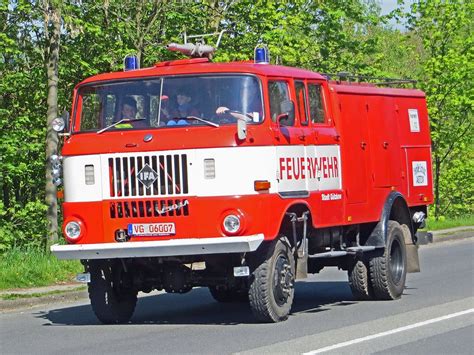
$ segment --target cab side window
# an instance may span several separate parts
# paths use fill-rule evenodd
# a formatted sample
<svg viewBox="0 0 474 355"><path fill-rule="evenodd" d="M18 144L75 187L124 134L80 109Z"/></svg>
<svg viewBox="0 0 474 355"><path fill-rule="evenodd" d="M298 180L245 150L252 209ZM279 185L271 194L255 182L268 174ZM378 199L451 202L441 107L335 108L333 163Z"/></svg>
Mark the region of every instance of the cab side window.
<svg viewBox="0 0 474 355"><path fill-rule="evenodd" d="M296 81L295 83L296 95L298 111L301 125L305 125L304 126L308 125L307 108L306 92L304 83L300 81Z"/></svg>
<svg viewBox="0 0 474 355"><path fill-rule="evenodd" d="M318 84L310 83L308 85L309 103L310 115L312 123L322 123L326 122L326 113L324 109L323 101L322 96L322 87Z"/></svg>
<svg viewBox="0 0 474 355"><path fill-rule="evenodd" d="M275 122L280 114L282 114L282 103L290 101L288 86L287 82L283 81L270 81L268 85L269 96L270 104L270 112L272 121Z"/></svg>

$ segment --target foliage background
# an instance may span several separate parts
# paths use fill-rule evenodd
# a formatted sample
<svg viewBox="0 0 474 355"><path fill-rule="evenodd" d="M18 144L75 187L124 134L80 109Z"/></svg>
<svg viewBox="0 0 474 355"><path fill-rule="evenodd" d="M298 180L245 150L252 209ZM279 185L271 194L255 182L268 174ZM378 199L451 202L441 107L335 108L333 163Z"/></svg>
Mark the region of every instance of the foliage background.
<svg viewBox="0 0 474 355"><path fill-rule="evenodd" d="M430 0L416 0L406 14L402 5L388 16L381 16L380 5L376 0L354 0L273 2L257 0L195 1L174 1L108 0L103 2L68 0L0 0L0 252L16 247L23 248L46 246L45 166L47 161L45 152L47 97L47 36L50 24L45 19L49 11L59 8L61 16L58 99L60 111L70 109L73 86L87 77L102 72L121 70L122 60L126 54L134 52L139 55L142 67L180 56L164 49L164 44L182 41L182 33L195 34L227 30L214 61L251 59L256 43L268 44L274 63L302 67L321 72L345 72L392 77L407 77L419 80L419 87L427 93L432 133L436 202L431 212L437 218L473 215L474 183L474 147L472 129L473 113L473 33L474 3L470 1ZM397 20L404 31L388 23Z"/></svg>

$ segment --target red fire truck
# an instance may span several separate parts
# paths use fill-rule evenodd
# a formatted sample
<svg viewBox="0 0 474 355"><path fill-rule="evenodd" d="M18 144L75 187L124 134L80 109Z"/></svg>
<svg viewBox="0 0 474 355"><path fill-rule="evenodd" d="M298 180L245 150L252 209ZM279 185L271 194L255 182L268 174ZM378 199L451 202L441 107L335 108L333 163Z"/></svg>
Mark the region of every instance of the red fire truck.
<svg viewBox="0 0 474 355"><path fill-rule="evenodd" d="M155 289L173 293L185 293L196 287L208 287L213 298L220 302L247 301L257 320L275 323L287 319L293 302L295 281L331 265L346 271L355 299L392 300L402 296L407 272L419 272L418 247L420 240L418 229L423 226L428 204L432 203L431 143L425 96L420 90L390 87L391 82L361 83L351 77L332 77L306 70L269 64L258 47L255 62L213 63L206 57L161 62L152 67L97 75L82 81L74 90L72 113L64 129L59 119L54 125L65 136L61 156L53 157L56 184L64 183L63 230L67 245L53 245L52 250L60 259L81 259L86 271L79 275L88 285L92 308L99 320L105 323L128 322L135 310L138 291L149 292ZM189 44L185 47L192 54L203 52Z"/></svg>

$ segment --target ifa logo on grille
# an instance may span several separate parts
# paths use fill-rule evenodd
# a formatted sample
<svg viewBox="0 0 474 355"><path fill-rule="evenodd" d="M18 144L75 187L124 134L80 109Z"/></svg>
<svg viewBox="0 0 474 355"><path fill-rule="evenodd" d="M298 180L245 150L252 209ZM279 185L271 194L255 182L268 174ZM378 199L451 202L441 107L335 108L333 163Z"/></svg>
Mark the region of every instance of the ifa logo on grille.
<svg viewBox="0 0 474 355"><path fill-rule="evenodd" d="M154 183L158 176L157 172L151 168L148 164L145 164L143 168L138 172L137 177L137 178L147 189L150 188L153 183Z"/></svg>

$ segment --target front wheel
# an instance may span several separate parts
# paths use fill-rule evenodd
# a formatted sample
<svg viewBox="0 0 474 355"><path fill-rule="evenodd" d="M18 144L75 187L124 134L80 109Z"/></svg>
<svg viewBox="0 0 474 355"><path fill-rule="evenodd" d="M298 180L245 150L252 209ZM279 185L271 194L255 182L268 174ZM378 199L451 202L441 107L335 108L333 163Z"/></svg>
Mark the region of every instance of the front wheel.
<svg viewBox="0 0 474 355"><path fill-rule="evenodd" d="M265 322L277 322L287 320L292 306L294 295L295 269L295 261L288 240L283 236L276 240L269 246L264 259L256 268L252 274L249 293L249 300L252 311L258 320Z"/></svg>
<svg viewBox="0 0 474 355"><path fill-rule="evenodd" d="M407 264L406 249L404 239L404 231L398 222L390 220L388 223L387 238L386 244L383 255L371 258L370 263L370 273L374 294L376 299L385 300L393 300L401 297L404 290L407 270Z"/></svg>
<svg viewBox="0 0 474 355"><path fill-rule="evenodd" d="M114 324L125 323L129 321L134 312L137 300L137 291L129 287L123 286L124 274L121 269L114 269L110 263L102 262L104 263L94 263L90 265L89 269L91 277L91 281L88 285L88 292L92 308L95 314L100 321L105 324Z"/></svg>

